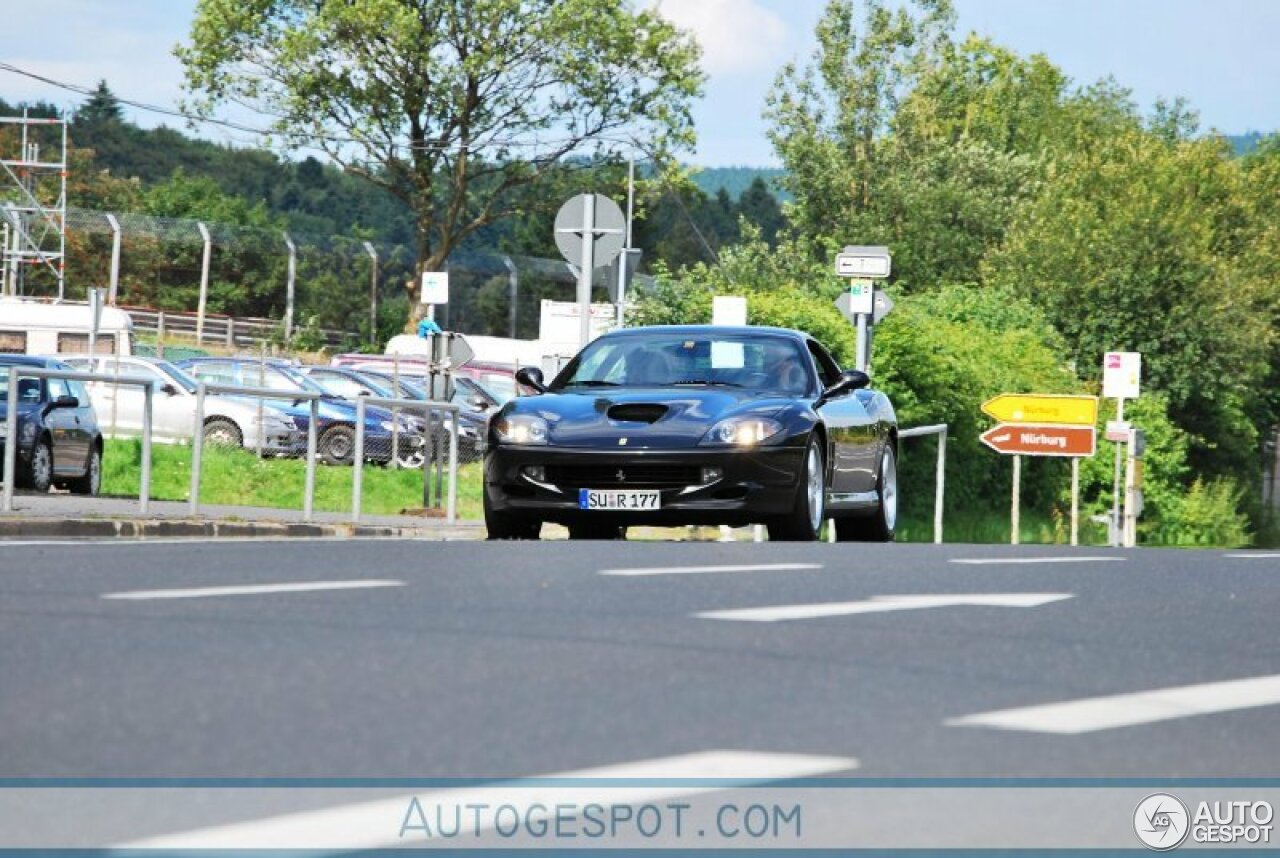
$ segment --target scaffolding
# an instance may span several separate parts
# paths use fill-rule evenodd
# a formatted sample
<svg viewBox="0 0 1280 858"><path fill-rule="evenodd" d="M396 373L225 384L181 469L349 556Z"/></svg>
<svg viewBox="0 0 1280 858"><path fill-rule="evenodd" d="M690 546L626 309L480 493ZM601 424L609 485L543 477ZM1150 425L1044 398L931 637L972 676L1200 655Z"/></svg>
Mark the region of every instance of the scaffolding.
<svg viewBox="0 0 1280 858"><path fill-rule="evenodd" d="M0 151L0 169L4 172L0 178L0 295L18 296L26 294L28 271L47 269L56 281L57 299L64 300L67 208L67 122L63 119L30 117L25 109L22 117L0 117L0 144L7 150L10 144L7 128L15 126L19 129L17 158L10 158L11 151ZM42 151L59 153L56 161L42 160Z"/></svg>

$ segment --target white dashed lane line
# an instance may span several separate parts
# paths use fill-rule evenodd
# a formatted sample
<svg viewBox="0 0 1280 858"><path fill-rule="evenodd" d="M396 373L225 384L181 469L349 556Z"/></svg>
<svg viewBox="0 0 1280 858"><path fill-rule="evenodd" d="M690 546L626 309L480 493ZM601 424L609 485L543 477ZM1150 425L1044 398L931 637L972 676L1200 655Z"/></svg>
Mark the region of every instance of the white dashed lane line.
<svg viewBox="0 0 1280 858"><path fill-rule="evenodd" d="M1222 555L1226 558L1231 559L1246 559L1250 560L1259 559L1280 559L1280 553L1270 552L1239 552L1237 553L1229 553Z"/></svg>
<svg viewBox="0 0 1280 858"><path fill-rule="evenodd" d="M1103 696L974 714L945 721L948 726L986 727L1007 730L1073 735L1202 715L1280 704L1280 675L1266 676Z"/></svg>
<svg viewBox="0 0 1280 858"><path fill-rule="evenodd" d="M600 570L599 575L620 577L723 573L746 572L793 571L819 570L823 568L823 564L797 563L779 563L777 564L740 565L716 565L659 567L622 568Z"/></svg>
<svg viewBox="0 0 1280 858"><path fill-rule="evenodd" d="M296 582L272 584L175 589L126 591L102 594L101 598L107 600L127 600L134 601L188 599L264 595L385 588L405 586L405 582L397 580L369 579L361 580Z"/></svg>
<svg viewBox="0 0 1280 858"><path fill-rule="evenodd" d="M700 612L693 616L705 619L756 622L775 622L866 614L965 606L1031 608L1071 598L1074 594L1060 593L997 593L993 594L926 594L874 596L867 600L843 602L787 605Z"/></svg>
<svg viewBox="0 0 1280 858"><path fill-rule="evenodd" d="M975 565L1008 565L1041 564L1087 563L1098 562L1123 562L1126 558L1111 556L1054 556L1049 557L991 558L956 558L949 561L954 564Z"/></svg>

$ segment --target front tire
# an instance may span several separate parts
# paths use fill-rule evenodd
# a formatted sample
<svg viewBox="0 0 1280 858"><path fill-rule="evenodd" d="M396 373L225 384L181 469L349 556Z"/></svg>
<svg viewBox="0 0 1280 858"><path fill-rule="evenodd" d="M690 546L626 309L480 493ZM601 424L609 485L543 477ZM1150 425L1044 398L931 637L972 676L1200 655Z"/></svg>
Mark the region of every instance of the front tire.
<svg viewBox="0 0 1280 858"><path fill-rule="evenodd" d="M541 521L513 513L494 510L491 505L487 489L483 498L483 508L488 540L535 540L540 539Z"/></svg>
<svg viewBox="0 0 1280 858"><path fill-rule="evenodd" d="M767 526L770 541L814 541L818 540L825 509L826 478L825 459L818 435L813 435L810 440L804 459L804 469L801 474L795 503L792 512L769 522Z"/></svg>
<svg viewBox="0 0 1280 858"><path fill-rule="evenodd" d="M33 449L29 465L25 468L19 467L15 481L19 487L32 490L39 493L47 493L52 483L53 473L53 465L52 450L47 440L41 438Z"/></svg>
<svg viewBox="0 0 1280 858"><path fill-rule="evenodd" d="M68 481L67 486L72 493L80 495L95 497L99 495L101 487L102 463L102 449L95 444L91 451L85 474L81 477Z"/></svg>
<svg viewBox="0 0 1280 858"><path fill-rule="evenodd" d="M881 458L877 479L878 507L872 516L838 519L836 523L837 540L843 542L895 542L898 505L896 456L891 444L886 443Z"/></svg>
<svg viewBox="0 0 1280 858"><path fill-rule="evenodd" d="M326 464L334 466L351 464L354 456L355 436L354 430L350 427L345 425L336 425L327 430L318 441L318 452L322 461Z"/></svg>
<svg viewBox="0 0 1280 858"><path fill-rule="evenodd" d="M204 439L207 444L228 448L239 448L243 446L243 434L237 425L233 422L224 418L211 418L205 421Z"/></svg>

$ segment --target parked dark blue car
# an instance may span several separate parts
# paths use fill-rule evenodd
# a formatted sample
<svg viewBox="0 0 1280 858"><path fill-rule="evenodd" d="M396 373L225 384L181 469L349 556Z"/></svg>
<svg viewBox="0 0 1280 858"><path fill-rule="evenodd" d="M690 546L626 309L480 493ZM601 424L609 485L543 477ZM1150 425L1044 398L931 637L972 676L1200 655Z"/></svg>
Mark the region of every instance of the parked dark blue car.
<svg viewBox="0 0 1280 858"><path fill-rule="evenodd" d="M176 363L199 380L214 383L250 387L264 387L285 392L307 391L323 394L318 403L317 452L326 464L350 464L354 458L356 409L353 404L329 393L283 361L268 361L264 366L258 359L218 358L191 358ZM386 464L392 457L392 441L395 416L388 410L371 406L366 409L364 430L365 438L365 459ZM400 447L396 454L397 462L420 461L423 438L420 424L401 414L398 435ZM305 453L305 438L310 419L310 408L306 401L275 400L271 404L289 414L298 426L302 438L297 455Z"/></svg>
<svg viewBox="0 0 1280 858"><path fill-rule="evenodd" d="M79 494L97 495L100 489L103 441L88 394L81 382L56 379L21 378L15 391L10 383L9 367L18 366L70 370L69 366L54 359L0 353L0 458L4 455L5 445L13 439L6 438L8 409L17 408L17 451L15 485L45 493L53 484Z"/></svg>

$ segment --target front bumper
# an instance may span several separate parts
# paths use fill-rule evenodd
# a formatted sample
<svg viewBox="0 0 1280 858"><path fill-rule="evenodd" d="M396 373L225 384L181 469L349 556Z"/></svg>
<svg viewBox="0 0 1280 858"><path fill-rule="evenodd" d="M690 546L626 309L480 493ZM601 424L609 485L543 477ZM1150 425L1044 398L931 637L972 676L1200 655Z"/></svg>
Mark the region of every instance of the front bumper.
<svg viewBox="0 0 1280 858"><path fill-rule="evenodd" d="M589 521L623 526L636 525L673 526L691 524L746 525L792 511L805 454L804 446L763 446L746 449L700 448L681 450L612 450L501 445L491 446L485 456L485 492L491 509L500 512L516 512L545 521L567 524ZM660 509L632 511L580 510L579 489L659 489ZM544 480L533 480L524 469L539 465L547 472ZM708 468L720 469L720 478L704 483L701 473Z"/></svg>

